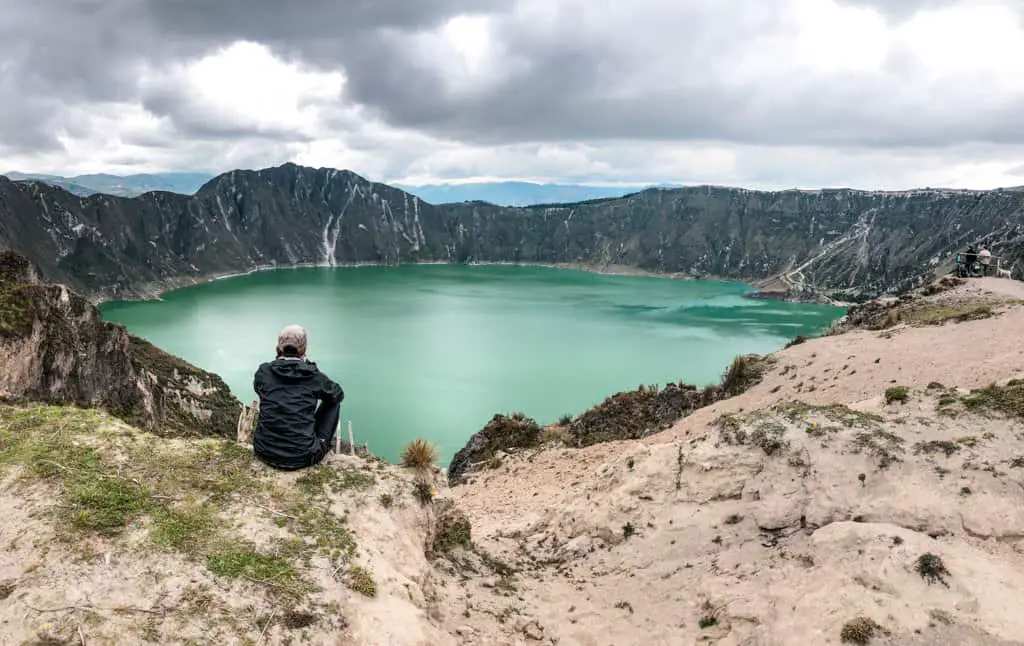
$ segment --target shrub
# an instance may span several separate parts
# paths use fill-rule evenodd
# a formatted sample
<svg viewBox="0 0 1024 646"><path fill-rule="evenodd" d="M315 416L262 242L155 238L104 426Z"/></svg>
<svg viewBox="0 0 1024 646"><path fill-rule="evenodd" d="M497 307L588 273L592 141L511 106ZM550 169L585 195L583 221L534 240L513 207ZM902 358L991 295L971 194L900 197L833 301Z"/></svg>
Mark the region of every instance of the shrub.
<svg viewBox="0 0 1024 646"><path fill-rule="evenodd" d="M419 438L418 438L406 445L401 455L402 465L406 467L422 470L428 470L437 461L437 450L435 446Z"/></svg>
<svg viewBox="0 0 1024 646"><path fill-rule="evenodd" d="M561 426L568 426L573 420L573 416L569 414L564 414L559 418L558 423Z"/></svg>
<svg viewBox="0 0 1024 646"><path fill-rule="evenodd" d="M926 553L919 557L915 565L915 571L930 584L935 582L939 582L948 587L944 577L950 576L950 574L941 558L937 555L930 553Z"/></svg>
<svg viewBox="0 0 1024 646"><path fill-rule="evenodd" d="M413 493L415 498L423 505L432 504L435 494L432 484L423 480L417 480L413 486Z"/></svg>
<svg viewBox="0 0 1024 646"><path fill-rule="evenodd" d="M898 386L887 388L885 394L885 400L886 404L890 404L894 402L906 403L909 398L909 391L908 387Z"/></svg>
<svg viewBox="0 0 1024 646"><path fill-rule="evenodd" d="M861 645L869 644L875 634L882 631L882 627L878 623L871 619L866 617L858 617L846 622L842 628L840 634L840 639L842 643L849 643Z"/></svg>

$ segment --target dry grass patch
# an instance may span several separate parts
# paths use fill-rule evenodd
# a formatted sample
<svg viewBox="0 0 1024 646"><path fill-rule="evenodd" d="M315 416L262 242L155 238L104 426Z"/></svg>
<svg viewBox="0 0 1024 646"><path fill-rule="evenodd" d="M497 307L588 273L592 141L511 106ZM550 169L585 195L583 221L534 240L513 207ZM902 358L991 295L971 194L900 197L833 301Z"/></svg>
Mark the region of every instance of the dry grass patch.
<svg viewBox="0 0 1024 646"><path fill-rule="evenodd" d="M430 470L436 462L438 457L438 452L435 445L419 438L417 438L407 444L401 454L401 462L404 467L420 470Z"/></svg>

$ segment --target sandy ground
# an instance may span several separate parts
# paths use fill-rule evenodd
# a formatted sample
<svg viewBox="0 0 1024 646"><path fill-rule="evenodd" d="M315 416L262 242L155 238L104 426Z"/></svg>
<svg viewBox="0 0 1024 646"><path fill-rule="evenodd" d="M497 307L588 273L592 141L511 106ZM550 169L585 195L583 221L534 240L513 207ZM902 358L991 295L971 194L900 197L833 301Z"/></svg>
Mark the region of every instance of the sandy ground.
<svg viewBox="0 0 1024 646"><path fill-rule="evenodd" d="M843 623L860 614L871 618L893 635L876 637L871 643L970 644L1024 643L1024 620L1008 604L1024 592L1024 470L1009 467L1008 459L1024 453L1024 429L1018 421L980 417L960 410L955 416L940 416L935 409L943 391L925 389L933 381L965 391L1024 374L1024 308L1013 307L990 319L928 327L899 327L883 332L858 331L814 340L776 353L780 361L763 382L743 395L699 411L663 433L639 441L522 454L450 493L472 518L478 541L527 569L519 606L561 644L838 644ZM789 448L771 457L755 446L728 446L714 422L726 412L750 417L740 425L749 433L766 424L782 425ZM770 407L796 400L812 405L845 404L883 417L869 429L847 426L818 412L805 413L794 421ZM1024 298L1024 283L985 278L931 298L946 303L977 299ZM858 437L881 429L898 436L900 462L882 469ZM948 586L926 583L913 570L916 557L931 551L941 556L952 574ZM980 438L972 447L957 445L954 455L915 453L914 446L926 441L951 441L968 436ZM884 390L897 385L911 388L910 403L885 405ZM805 432L812 423L837 428L823 441ZM699 627L705 614L717 620L713 626ZM636 532L624 539L627 522Z"/></svg>
<svg viewBox="0 0 1024 646"><path fill-rule="evenodd" d="M301 572L321 588L308 602L318 613L314 625L290 629L266 588L250 581L217 577L189 554L155 552L146 540L147 524L130 527L122 536L70 544L54 539L52 485L25 485L9 472L0 483L0 646L30 643L105 644L352 644L382 646L649 645L798 646L839 643L845 624L862 617L878 626L868 644L999 646L1024 643L1024 616L1016 610L1024 585L1024 423L958 404L969 390L1024 375L1024 306L1002 306L994 318L938 326L856 331L810 341L776 353L778 362L761 383L742 395L699 411L658 436L579 449L547 448L518 452L464 486L440 489L434 505L421 506L412 499L413 478L407 470L333 455L328 469L372 471L373 487L330 493L330 510L358 539L357 563L373 572L378 592L372 599L349 590L328 563L315 557ZM242 497L222 510L221 517L236 535L268 551L290 536L271 500L256 506ZM472 523L473 550L429 556L445 499L456 502ZM1024 299L1024 283L985 278L929 298L938 304ZM272 473L252 465L278 491L295 487L295 476ZM933 556L946 568L937 579L924 578L916 568ZM908 401L885 403L884 392L893 385L909 388ZM162 443L109 419L116 435Z"/></svg>

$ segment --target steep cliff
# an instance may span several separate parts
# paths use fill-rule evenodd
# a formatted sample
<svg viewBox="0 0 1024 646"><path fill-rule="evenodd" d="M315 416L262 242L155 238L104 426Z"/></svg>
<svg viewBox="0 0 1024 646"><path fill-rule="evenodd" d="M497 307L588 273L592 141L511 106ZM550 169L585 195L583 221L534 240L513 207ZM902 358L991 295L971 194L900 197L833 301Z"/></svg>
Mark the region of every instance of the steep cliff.
<svg viewBox="0 0 1024 646"><path fill-rule="evenodd" d="M127 333L123 327L103 321L97 309L84 298L62 285L40 284L26 258L7 251L0 254L0 399L61 402L85 406L100 406L128 422L163 435L233 437L240 404L218 376L199 369Z"/></svg>
<svg viewBox="0 0 1024 646"><path fill-rule="evenodd" d="M620 198L566 205L508 208L481 203L431 205L397 189L368 181L350 172L287 165L256 171L233 171L211 180L193 197L155 191L130 199L99 195L82 198L46 184L0 181L0 245L26 252L46 279L68 284L95 299L139 297L170 287L260 267L311 264L496 261L630 266L654 272L717 276L759 282L796 294L819 291L852 301L918 286L949 265L953 253L971 242L982 242L1009 264L1024 260L1024 190L869 192L846 190L764 192L712 187L650 190Z"/></svg>

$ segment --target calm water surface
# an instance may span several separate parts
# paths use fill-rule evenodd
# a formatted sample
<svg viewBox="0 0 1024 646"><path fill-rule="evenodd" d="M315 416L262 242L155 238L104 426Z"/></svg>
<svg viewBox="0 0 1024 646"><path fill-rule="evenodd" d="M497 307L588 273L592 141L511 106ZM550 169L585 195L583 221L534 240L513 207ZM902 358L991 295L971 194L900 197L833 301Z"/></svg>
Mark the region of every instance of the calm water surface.
<svg viewBox="0 0 1024 646"><path fill-rule="evenodd" d="M368 441L372 452L396 461L403 444L418 435L438 443L444 464L496 412L522 411L545 424L565 413L577 414L611 394L643 385L682 380L699 385L714 382L736 354L773 352L798 334L815 334L844 313L840 308L741 298L750 288L737 284L598 274L538 267L421 265L393 267L314 268L261 272L170 292L160 301L107 303L102 309L106 319L124 323L130 331L203 368L220 374L242 401L253 401L252 376L259 363L273 358L277 330L294 322L309 330L309 356L347 391L341 419L352 422L357 441Z"/></svg>

